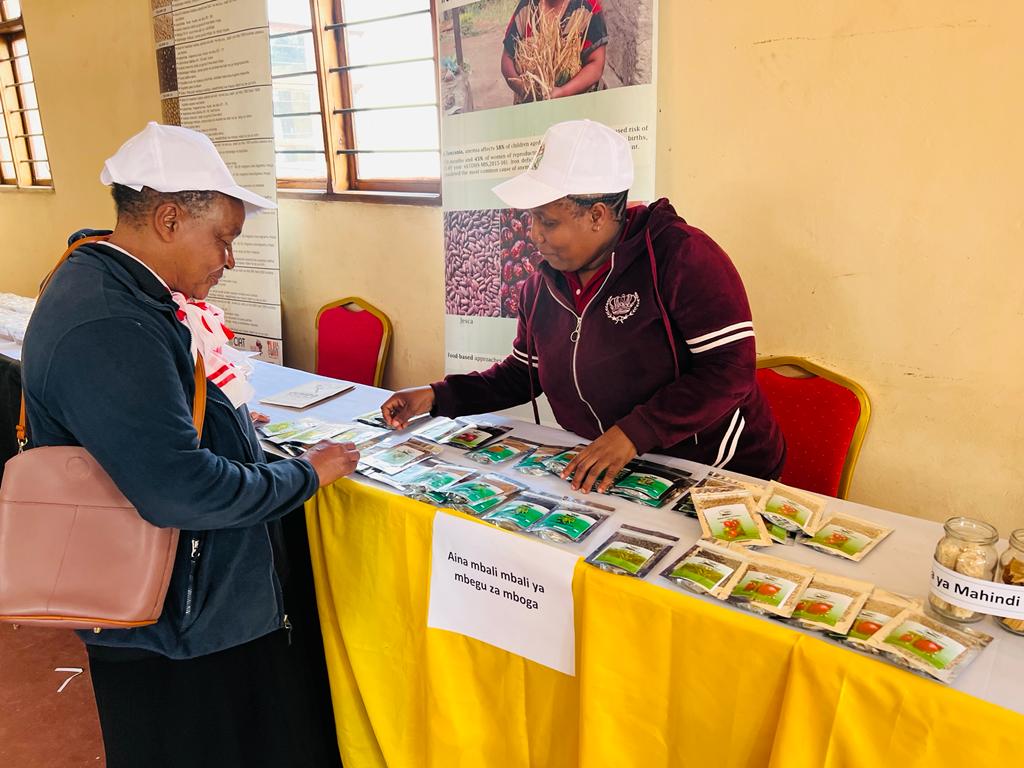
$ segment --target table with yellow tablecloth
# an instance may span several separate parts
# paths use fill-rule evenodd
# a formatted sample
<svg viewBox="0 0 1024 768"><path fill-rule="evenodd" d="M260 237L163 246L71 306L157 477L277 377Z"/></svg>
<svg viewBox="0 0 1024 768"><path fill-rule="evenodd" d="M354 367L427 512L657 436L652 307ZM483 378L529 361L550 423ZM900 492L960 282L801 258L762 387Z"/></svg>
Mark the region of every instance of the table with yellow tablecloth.
<svg viewBox="0 0 1024 768"><path fill-rule="evenodd" d="M605 766L647 768L666 766L814 768L1001 766L1024 757L1024 715L945 686L776 622L639 580L611 575L579 561L574 576L577 675L568 676L478 641L446 631L427 628L432 525L433 507L348 479L321 490L305 509L340 748L346 768L408 768Z"/></svg>

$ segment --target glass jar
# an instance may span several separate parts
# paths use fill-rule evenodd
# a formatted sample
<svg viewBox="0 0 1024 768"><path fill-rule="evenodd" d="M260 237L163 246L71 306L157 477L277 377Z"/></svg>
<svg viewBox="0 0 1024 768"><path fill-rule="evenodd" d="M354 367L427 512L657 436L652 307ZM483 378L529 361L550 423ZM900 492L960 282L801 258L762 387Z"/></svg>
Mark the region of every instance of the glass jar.
<svg viewBox="0 0 1024 768"><path fill-rule="evenodd" d="M940 564L962 575L985 580L993 580L999 559L995 544L998 539L998 531L987 523L964 517L954 517L947 520L944 526L946 535L937 543L934 558ZM929 594L929 603L932 609L943 618L962 623L976 622L983 618L984 614L952 604L934 594Z"/></svg>
<svg viewBox="0 0 1024 768"><path fill-rule="evenodd" d="M1001 583L1024 587L1024 528L1011 532L1009 539L1009 545L1002 555L999 562L998 578ZM1004 618L1000 617L996 620L1005 629L1016 634L1024 635L1024 619Z"/></svg>

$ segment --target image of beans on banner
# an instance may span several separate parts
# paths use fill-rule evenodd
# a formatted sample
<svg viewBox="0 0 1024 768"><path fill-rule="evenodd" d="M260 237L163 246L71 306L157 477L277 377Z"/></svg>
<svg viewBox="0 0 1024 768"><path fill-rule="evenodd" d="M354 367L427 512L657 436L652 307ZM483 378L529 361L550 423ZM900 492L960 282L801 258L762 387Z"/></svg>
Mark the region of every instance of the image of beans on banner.
<svg viewBox="0 0 1024 768"><path fill-rule="evenodd" d="M536 269L540 260L540 255L530 238L530 215L528 211L511 209L505 209L500 212L500 316L505 317L516 317L518 313L520 293L523 285Z"/></svg>
<svg viewBox="0 0 1024 768"><path fill-rule="evenodd" d="M444 214L445 282L446 313L452 315L492 317L499 317L499 230L500 222L499 209L482 210L449 211Z"/></svg>

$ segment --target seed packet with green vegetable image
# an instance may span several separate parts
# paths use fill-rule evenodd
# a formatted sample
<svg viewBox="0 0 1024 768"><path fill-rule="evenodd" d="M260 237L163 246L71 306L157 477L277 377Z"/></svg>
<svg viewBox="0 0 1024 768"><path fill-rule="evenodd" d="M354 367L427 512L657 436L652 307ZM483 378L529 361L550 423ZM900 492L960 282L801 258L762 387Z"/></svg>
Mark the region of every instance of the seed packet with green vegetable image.
<svg viewBox="0 0 1024 768"><path fill-rule="evenodd" d="M363 454L358 466L373 468L389 475L393 475L412 465L440 452L441 449L437 446L414 437L409 437L400 442L394 443L387 442L379 444Z"/></svg>
<svg viewBox="0 0 1024 768"><path fill-rule="evenodd" d="M508 437L492 443L484 447L466 453L466 458L478 463L488 465L497 464L519 458L533 451L540 446L536 443L515 438Z"/></svg>
<svg viewBox="0 0 1024 768"><path fill-rule="evenodd" d="M608 517L607 513L600 512L592 505L581 503L574 503L560 500L556 507L545 517L537 521L529 528L529 532L547 540L557 543L574 543L582 541Z"/></svg>
<svg viewBox="0 0 1024 768"><path fill-rule="evenodd" d="M566 446L538 445L536 449L531 452L520 459L514 468L517 471L528 475L541 476L548 474L549 470L545 467L544 462L550 458L562 453L566 450Z"/></svg>
<svg viewBox="0 0 1024 768"><path fill-rule="evenodd" d="M549 514L560 503L558 498L541 494L529 493L524 493L517 496L512 500L503 503L483 515L483 519L507 530L520 531L525 530Z"/></svg>
<svg viewBox="0 0 1024 768"><path fill-rule="evenodd" d="M808 588L801 595L792 616L797 623L806 628L843 634L849 631L873 588L870 583L817 572Z"/></svg>
<svg viewBox="0 0 1024 768"><path fill-rule="evenodd" d="M626 472L613 485L607 493L654 506L661 506L668 501L670 497L675 497L694 484L692 473L682 469L640 460L632 460L625 467Z"/></svg>
<svg viewBox="0 0 1024 768"><path fill-rule="evenodd" d="M616 574L643 578L678 541L678 536L628 525L622 525L614 534L597 548L585 561L602 569Z"/></svg>
<svg viewBox="0 0 1024 768"><path fill-rule="evenodd" d="M992 641L991 636L964 628L956 628L932 618L915 607L899 613L866 641L867 645L878 650L901 666L929 676L948 684Z"/></svg>
<svg viewBox="0 0 1024 768"><path fill-rule="evenodd" d="M475 474L474 470L456 465L433 461L423 463L397 475L395 479L402 483L405 495L421 500L429 500L426 495L433 492L442 492L451 487L470 478Z"/></svg>
<svg viewBox="0 0 1024 768"><path fill-rule="evenodd" d="M877 654L879 650L869 647L866 641L902 611L916 605L913 601L879 588L875 588L856 617L851 627L845 635L833 635L851 645Z"/></svg>
<svg viewBox="0 0 1024 768"><path fill-rule="evenodd" d="M726 543L736 543L748 546L767 546L771 544L771 539L760 516L756 512L753 500L749 492L708 493L693 491L691 493L704 538Z"/></svg>
<svg viewBox="0 0 1024 768"><path fill-rule="evenodd" d="M352 442L360 449L378 442L390 434L389 430L373 427L366 425L339 424L340 431L333 435L331 439L336 442Z"/></svg>
<svg viewBox="0 0 1024 768"><path fill-rule="evenodd" d="M582 449L586 447L586 444L581 444L569 449L564 449L558 453L548 458L544 459L542 463L546 470L551 474L560 475L568 465L579 453Z"/></svg>
<svg viewBox="0 0 1024 768"><path fill-rule="evenodd" d="M446 417L434 417L414 431L413 435L429 441L441 443L447 438L472 426L467 422Z"/></svg>
<svg viewBox="0 0 1024 768"><path fill-rule="evenodd" d="M891 533L892 529L858 518L844 514L834 514L814 533L813 537L802 538L799 543L821 551L855 561L860 561L887 536Z"/></svg>
<svg viewBox="0 0 1024 768"><path fill-rule="evenodd" d="M770 481L767 492L762 496L757 509L767 522L774 524L788 531L811 533L820 528L826 504L825 500L802 491L774 481Z"/></svg>
<svg viewBox="0 0 1024 768"><path fill-rule="evenodd" d="M478 449L510 431L512 427L501 425L474 424L444 439L444 443L453 447L468 450Z"/></svg>
<svg viewBox="0 0 1024 768"><path fill-rule="evenodd" d="M742 553L724 548L708 542L697 542L671 565L660 573L663 577L698 594L706 594L721 600L726 600L743 577L748 567L746 556Z"/></svg>
<svg viewBox="0 0 1024 768"><path fill-rule="evenodd" d="M732 591L729 599L742 607L760 613L767 613L786 618L791 616L799 600L799 597L809 585L815 573L814 569L774 557L753 553L747 555L749 562L747 572ZM741 545L731 544L728 547L739 549Z"/></svg>
<svg viewBox="0 0 1024 768"><path fill-rule="evenodd" d="M514 480L495 474L485 474L476 478L462 482L450 487L446 491L448 502L456 509L472 514L478 514L489 509L492 505L482 504L492 500L496 503L525 490L527 486Z"/></svg>

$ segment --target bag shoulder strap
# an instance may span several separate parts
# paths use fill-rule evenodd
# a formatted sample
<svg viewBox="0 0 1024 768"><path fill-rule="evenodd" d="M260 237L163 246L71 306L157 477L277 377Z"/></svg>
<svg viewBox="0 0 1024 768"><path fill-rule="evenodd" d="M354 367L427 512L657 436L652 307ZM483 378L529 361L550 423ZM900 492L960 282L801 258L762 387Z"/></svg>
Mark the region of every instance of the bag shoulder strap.
<svg viewBox="0 0 1024 768"><path fill-rule="evenodd" d="M197 353L194 372L195 388L195 394L192 407L193 422L200 440L201 440L205 418L207 381L205 367L202 355ZM68 259L76 249L84 245L108 240L110 236L93 236L79 239L66 250L53 268L46 276L41 284L39 293L40 297L56 272ZM24 387L22 385L19 419L16 429L16 436L20 454L27 444L27 424L26 403L24 393Z"/></svg>

